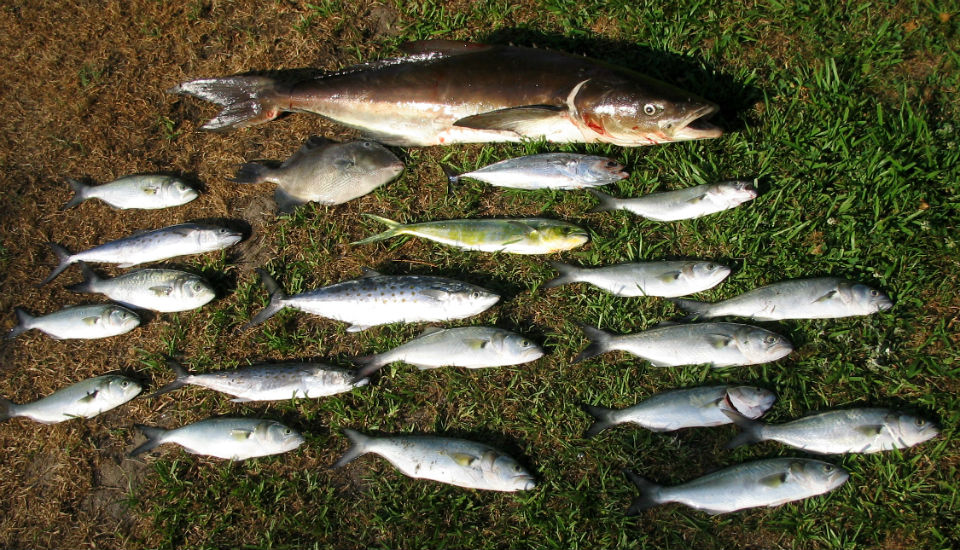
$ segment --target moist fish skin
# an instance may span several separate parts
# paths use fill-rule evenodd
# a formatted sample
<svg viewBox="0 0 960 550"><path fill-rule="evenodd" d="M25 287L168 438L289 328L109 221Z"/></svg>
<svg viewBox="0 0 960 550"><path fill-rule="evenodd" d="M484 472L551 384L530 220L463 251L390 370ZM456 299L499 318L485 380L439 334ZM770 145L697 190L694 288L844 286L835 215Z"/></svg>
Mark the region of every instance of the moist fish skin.
<svg viewBox="0 0 960 550"><path fill-rule="evenodd" d="M528 339L518 334L500 328L479 326L444 329L429 328L417 338L383 353L353 359L362 367L356 374L355 380L370 376L384 366L396 361L402 361L416 366L422 370L449 366L473 369L514 365L533 361L543 356L543 350Z"/></svg>
<svg viewBox="0 0 960 550"><path fill-rule="evenodd" d="M450 184L457 184L461 178L475 179L494 186L527 190L553 189L558 190L573 190L605 185L616 182L629 176L623 169L623 165L606 157L569 153L546 153L507 159L470 172L458 174L450 165L442 165Z"/></svg>
<svg viewBox="0 0 960 550"><path fill-rule="evenodd" d="M786 338L763 328L734 323L693 323L689 324L668 324L630 335L614 335L587 325L580 326L592 343L574 359L574 363L613 350L622 350L646 360L654 366L661 367L708 364L715 368L734 366L744 366L772 362L780 359L792 352L793 346Z"/></svg>
<svg viewBox="0 0 960 550"><path fill-rule="evenodd" d="M510 492L533 489L536 485L534 479L518 462L494 448L484 444L466 440L434 436L407 435L380 437L367 436L351 429L343 429L344 433L351 439L351 447L331 468L340 468L358 457L368 453L378 454L387 460L407 476L419 479L427 479L466 488Z"/></svg>
<svg viewBox="0 0 960 550"><path fill-rule="evenodd" d="M918 416L884 408L860 408L824 412L781 424L766 424L746 418L732 410L723 412L744 431L727 444L727 449L761 441L773 440L804 451L821 454L874 453L914 446L937 436L939 432L937 425Z"/></svg>
<svg viewBox="0 0 960 550"><path fill-rule="evenodd" d="M586 230L570 223L538 218L510 219L463 219L404 224L379 216L365 214L388 226L388 230L351 244L367 244L400 235L412 235L457 248L489 252L503 252L528 255L535 254L546 254L575 248L589 242L589 236Z"/></svg>
<svg viewBox="0 0 960 550"><path fill-rule="evenodd" d="M594 268L577 267L557 262L549 262L554 269L560 272L560 276L545 283L544 288L551 288L576 282L586 282L621 297L678 297L710 289L722 282L731 272L730 268L711 262L679 261L655 261L651 262L625 263L616 265Z"/></svg>
<svg viewBox="0 0 960 550"><path fill-rule="evenodd" d="M168 361L167 365L176 373L176 379L151 395L157 396L180 388L187 385L195 385L234 396L233 402L268 401L323 397L343 393L368 384L366 379L355 380L353 371L319 363L289 362L267 365L267 364L203 373L189 373L176 362Z"/></svg>
<svg viewBox="0 0 960 550"><path fill-rule="evenodd" d="M7 333L7 338L12 339L29 330L36 329L56 339L96 339L125 334L140 325L140 318L136 313L122 306L114 304L90 304L86 305L71 306L46 315L34 316L19 308L14 308L19 323Z"/></svg>
<svg viewBox="0 0 960 550"><path fill-rule="evenodd" d="M133 457L166 443L172 443L182 446L188 453L209 456L236 461L288 452L297 448L304 442L304 438L296 431L278 422L271 420L248 418L214 418L201 421L178 428L169 430L141 425L135 426L149 439L127 455Z"/></svg>
<svg viewBox="0 0 960 550"><path fill-rule="evenodd" d="M404 164L392 153L380 144L368 140L343 143L334 143L314 135L278 168L272 169L257 163L242 164L233 181L242 184L255 184L270 182L277 184L275 199L280 211L291 211L297 206L310 202L331 205L341 204L369 193L399 176L404 169Z"/></svg>
<svg viewBox="0 0 960 550"><path fill-rule="evenodd" d="M84 275L84 282L68 287L68 290L81 293L102 293L111 299L124 305L161 312L174 312L187 311L199 308L208 303L216 297L216 293L210 285L203 277L182 271L170 269L141 269L112 278L102 278L83 262L79 262Z"/></svg>
<svg viewBox="0 0 960 550"><path fill-rule="evenodd" d="M202 127L207 130L242 128L271 121L283 112L310 112L356 129L388 145L417 146L544 139L554 142L609 143L624 146L634 146L719 137L723 131L705 121L719 110L714 103L631 70L582 57L548 50L436 40L408 43L403 49L409 56L363 64L317 77L286 82L262 76L235 76L194 80L175 87L169 92L191 95L224 107L220 114Z"/></svg>
<svg viewBox="0 0 960 550"><path fill-rule="evenodd" d="M595 190L589 190L601 203L590 212L614 210L627 210L637 215L656 221L674 221L697 218L733 208L757 197L757 192L752 183L747 181L728 181L715 184L707 184L674 191L654 193L637 198L619 199Z"/></svg>
<svg viewBox="0 0 960 550"><path fill-rule="evenodd" d="M660 486L626 470L627 477L641 490L641 496L634 501L628 511L628 515L636 515L641 511L658 505L675 502L715 515L755 507L770 507L819 495L836 489L847 481L849 474L841 468L818 460L795 458L778 458L753 461L728 467L677 486Z"/></svg>
<svg viewBox="0 0 960 550"><path fill-rule="evenodd" d="M783 281L752 290L733 298L715 303L707 303L681 299L671 301L690 314L689 318L704 319L727 316L747 318L764 321L772 321L790 319L824 319L866 315L890 309L894 304L884 293L862 284L831 277Z"/></svg>
<svg viewBox="0 0 960 550"><path fill-rule="evenodd" d="M118 375L104 375L85 380L59 390L48 396L33 402L24 404L15 404L4 398L0 398L0 422L16 417L25 417L40 423L49 424L57 423L77 418L91 418L129 401L141 392L142 388L138 383L126 377Z"/></svg>
<svg viewBox="0 0 960 550"><path fill-rule="evenodd" d="M287 295L268 273L260 268L259 273L270 295L270 303L247 324L244 329L260 324L287 306L311 314L349 323L348 332L358 332L374 326L399 322L435 322L465 318L481 313L499 301L499 296L480 287L448 278L416 275L387 276L366 269L364 276L291 296Z"/></svg>
<svg viewBox="0 0 960 550"><path fill-rule="evenodd" d="M224 249L242 240L242 233L226 228L213 225L193 223L185 223L140 233L99 245L84 251L72 254L63 247L53 242L49 243L57 257L59 263L47 278L42 281L41 286L49 283L72 264L78 262L118 264L123 268L185 255L189 255Z"/></svg>
<svg viewBox="0 0 960 550"><path fill-rule="evenodd" d="M200 196L197 191L182 180L173 176L154 174L126 176L105 184L90 186L73 179L66 179L76 195L64 205L61 210L69 209L88 199L97 198L117 209L159 209L182 205L190 202Z"/></svg>
<svg viewBox="0 0 960 550"><path fill-rule="evenodd" d="M620 409L613 409L584 405L584 409L596 420L585 433L585 437L591 437L617 424L632 423L655 432L675 431L683 428L719 426L733 422L723 411L728 408L741 412L745 418L753 419L758 418L773 406L777 396L769 390L747 386L711 386L679 389L656 394L631 407Z"/></svg>

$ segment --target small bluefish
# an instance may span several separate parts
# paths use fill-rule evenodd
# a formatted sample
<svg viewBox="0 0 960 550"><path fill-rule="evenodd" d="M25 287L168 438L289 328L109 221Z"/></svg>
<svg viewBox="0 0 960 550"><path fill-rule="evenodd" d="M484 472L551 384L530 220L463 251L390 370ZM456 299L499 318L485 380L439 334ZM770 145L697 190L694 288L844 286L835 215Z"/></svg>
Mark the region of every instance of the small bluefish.
<svg viewBox="0 0 960 550"><path fill-rule="evenodd" d="M170 269L141 269L112 278L102 278L83 262L79 262L84 276L84 282L67 287L70 291L81 293L101 293L115 301L128 306L162 312L175 312L192 310L204 306L216 297L215 291L203 277L182 271Z"/></svg>
<svg viewBox="0 0 960 550"><path fill-rule="evenodd" d="M623 165L606 157L569 153L547 153L507 159L470 172L458 173L449 165L443 163L442 167L450 184L457 184L462 177L478 180L494 186L528 190L552 189L561 190L573 190L605 185L628 177Z"/></svg>
<svg viewBox="0 0 960 550"><path fill-rule="evenodd" d="M724 280L731 272L730 268L711 262L677 261L654 261L648 262L627 263L595 268L576 267L558 262L550 262L551 266L561 274L543 285L546 289L576 282L586 282L621 297L636 297L640 296L661 297L677 297L703 291L712 288Z"/></svg>
<svg viewBox="0 0 960 550"><path fill-rule="evenodd" d="M34 316L19 308L14 309L19 323L7 333L7 338L14 338L29 330L36 329L56 339L97 339L120 335L128 332L140 325L140 318L136 313L122 306L114 304L90 304L68 307L46 315Z"/></svg>
<svg viewBox="0 0 960 550"><path fill-rule="evenodd" d="M48 396L31 403L15 404L5 398L0 398L0 422L15 417L25 417L38 422L48 424L57 423L77 418L91 418L129 401L141 392L141 386L136 382L126 377L118 375L105 375L88 379L59 390Z"/></svg>
<svg viewBox="0 0 960 550"><path fill-rule="evenodd" d="M93 186L86 185L73 179L67 180L75 194L73 198L61 208L67 210L88 199L97 198L117 209L159 209L186 204L199 196L198 192L179 178L165 175L144 174L123 177L109 183Z"/></svg>
<svg viewBox="0 0 960 550"><path fill-rule="evenodd" d="M590 212L613 210L627 210L637 215L656 221L673 221L697 218L733 208L757 197L757 192L752 183L745 181L729 181L716 184L709 184L673 191L655 193L637 198L619 199L595 190L589 190L601 203Z"/></svg>
<svg viewBox="0 0 960 550"><path fill-rule="evenodd" d="M130 452L128 456L133 457L166 443L173 443L183 447L188 453L216 457L235 461L264 456L284 453L298 448L304 441L303 436L296 431L278 422L270 420L246 418L215 418L201 421L178 428L169 430L141 425L135 426L147 437L147 441Z"/></svg>

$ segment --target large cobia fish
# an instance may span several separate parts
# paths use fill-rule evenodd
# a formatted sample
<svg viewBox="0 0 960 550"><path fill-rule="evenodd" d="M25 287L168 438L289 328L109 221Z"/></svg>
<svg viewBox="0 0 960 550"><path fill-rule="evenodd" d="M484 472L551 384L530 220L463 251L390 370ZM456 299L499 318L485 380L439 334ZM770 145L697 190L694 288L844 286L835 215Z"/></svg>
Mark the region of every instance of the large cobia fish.
<svg viewBox="0 0 960 550"><path fill-rule="evenodd" d="M318 77L289 82L262 76L239 76L194 80L175 87L170 92L192 95L224 107L220 114L202 127L208 130L240 128L268 122L284 112L309 112L323 116L391 145L432 145L458 143L516 141L527 138L542 138L554 142L610 143L622 146L636 146L719 137L723 130L705 121L719 109L714 103L639 73L583 57L539 49L438 40L409 43L403 49L408 56L360 65Z"/></svg>

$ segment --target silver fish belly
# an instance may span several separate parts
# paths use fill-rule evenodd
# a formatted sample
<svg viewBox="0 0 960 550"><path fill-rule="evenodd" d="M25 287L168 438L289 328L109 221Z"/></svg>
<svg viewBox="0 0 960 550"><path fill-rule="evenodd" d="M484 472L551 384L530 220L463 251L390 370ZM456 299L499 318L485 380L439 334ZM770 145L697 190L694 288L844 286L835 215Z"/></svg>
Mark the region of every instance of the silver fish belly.
<svg viewBox="0 0 960 550"><path fill-rule="evenodd" d="M0 397L0 421L19 416L29 418L35 421L48 424L61 422L77 418L91 418L131 400L142 390L141 386L133 380L119 375L105 375L85 380L57 391L46 397L34 402L19 405Z"/></svg>

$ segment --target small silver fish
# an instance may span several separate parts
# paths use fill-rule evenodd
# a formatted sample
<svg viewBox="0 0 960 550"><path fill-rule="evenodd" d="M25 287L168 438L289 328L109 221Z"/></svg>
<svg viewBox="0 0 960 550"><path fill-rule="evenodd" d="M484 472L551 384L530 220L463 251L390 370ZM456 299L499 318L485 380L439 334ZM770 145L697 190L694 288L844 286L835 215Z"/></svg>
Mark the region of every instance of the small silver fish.
<svg viewBox="0 0 960 550"><path fill-rule="evenodd" d="M14 309L19 323L7 333L7 338L14 338L31 329L37 329L56 339L98 339L128 333L140 324L140 317L131 310L116 304L90 304L64 308L56 312L41 316L34 316L19 308Z"/></svg>
<svg viewBox="0 0 960 550"><path fill-rule="evenodd" d="M708 364L715 368L759 364L776 361L788 355L793 349L792 344L784 337L762 328L737 323L695 323L691 324L668 324L630 335L614 335L586 325L580 326L592 343L574 359L574 363L613 350L622 350L642 358L657 367L665 367L700 364Z"/></svg>
<svg viewBox="0 0 960 550"><path fill-rule="evenodd" d="M130 452L128 456L133 457L150 450L164 443L174 443L183 447L191 454L205 455L237 461L257 457L284 453L296 449L304 442L302 435L290 428L278 422L270 420L241 418L216 418L201 421L178 428L169 430L141 425L135 426L147 437L147 441Z"/></svg>
<svg viewBox="0 0 960 550"><path fill-rule="evenodd" d="M728 443L727 449L761 441L772 440L809 452L822 454L873 453L913 446L938 436L939 430L935 424L917 416L881 408L862 408L855 409L828 411L781 424L765 424L745 417L735 411L723 411L743 432Z"/></svg>
<svg viewBox="0 0 960 550"><path fill-rule="evenodd" d="M755 289L733 298L715 303L707 303L683 299L672 299L673 303L689 313L691 318L706 319L725 316L742 317L765 321L792 319L821 319L868 315L876 312L890 309L893 303L886 295L865 285L831 277L784 281Z"/></svg>
<svg viewBox="0 0 960 550"><path fill-rule="evenodd" d="M215 298L217 294L203 277L182 271L170 269L144 269L126 273L114 278L101 278L83 262L79 262L84 275L84 282L67 287L70 291L81 293L101 293L115 301L129 306L163 312L175 312L192 310L203 306Z"/></svg>
<svg viewBox="0 0 960 550"><path fill-rule="evenodd" d="M446 278L414 275L398 276L385 276L367 268L361 278L345 281L289 297L271 276L261 269L257 270L270 295L270 303L246 325L245 329L262 323L286 307L352 324L347 332L358 332L374 326L398 322L435 322L470 317L488 309L499 300L499 296L477 286Z"/></svg>
<svg viewBox="0 0 960 550"><path fill-rule="evenodd" d="M673 431L690 427L710 427L732 423L731 419L724 414L724 408L738 411L747 419L759 418L772 406L777 396L769 390L747 386L713 386L706 387L677 389L654 395L633 406L623 409L613 409L584 405L584 409L597 420L585 432L585 437L591 437L617 424L632 423L655 432Z"/></svg>
<svg viewBox="0 0 960 550"><path fill-rule="evenodd" d="M430 327L419 337L384 353L353 359L363 367L355 375L355 380L370 376L385 365L397 361L402 361L416 366L422 370L450 366L470 368L482 368L514 365L534 361L543 355L543 350L524 337L503 329L482 326L445 329Z"/></svg>
<svg viewBox="0 0 960 550"><path fill-rule="evenodd" d="M126 176L105 184L90 186L72 179L67 180L75 194L73 198L62 206L62 210L69 209L88 199L97 198L117 209L159 209L182 205L190 202L199 196L198 192L179 178L165 175L146 174Z"/></svg>
<svg viewBox="0 0 960 550"><path fill-rule="evenodd" d="M743 509L766 506L770 507L822 494L833 490L844 484L850 476L846 471L834 465L816 460L793 458L779 458L754 461L732 466L679 485L667 487L657 485L629 471L624 471L630 479L641 491L641 496L636 499L628 510L628 515L633 515L651 507L671 502L675 502L713 514L727 513Z"/></svg>
<svg viewBox="0 0 960 550"><path fill-rule="evenodd" d="M730 268L711 262L675 261L657 261L649 262L628 263L596 268L586 268L576 267L558 262L550 262L551 267L560 272L560 276L543 285L546 289L576 282L585 282L622 297L652 296L657 297L676 297L691 294L712 288L724 280L731 272Z"/></svg>
<svg viewBox="0 0 960 550"><path fill-rule="evenodd" d="M757 192L752 183L745 181L728 181L715 184L706 184L674 191L655 193L633 199L619 199L595 190L589 190L601 203L590 212L624 209L643 217L658 221L673 221L697 218L732 208L757 197Z"/></svg>
<svg viewBox="0 0 960 550"><path fill-rule="evenodd" d="M351 371L319 363L290 362L271 365L256 365L248 367L198 374L190 374L176 362L168 361L167 365L176 373L176 379L155 392L152 396L157 396L180 388L187 385L195 385L235 396L234 402L287 400L295 398L314 398L342 393L367 384L369 380L363 379L353 381L354 376Z"/></svg>
<svg viewBox="0 0 960 550"><path fill-rule="evenodd" d="M375 453L386 459L408 477L427 479L467 488L509 492L534 489L535 483L532 476L514 459L487 445L471 441L444 437L411 435L382 437L371 437L349 429L344 429L352 444L348 450L331 468L339 468L367 453Z"/></svg>
<svg viewBox="0 0 960 550"><path fill-rule="evenodd" d="M569 153L547 153L507 159L470 172L459 174L449 165L441 165L450 184L457 184L461 178L475 179L494 186L530 190L548 189L571 190L606 185L628 177L623 165L606 157Z"/></svg>
<svg viewBox="0 0 960 550"><path fill-rule="evenodd" d="M162 260L179 256L197 254L226 248L242 240L243 236L240 232L217 226L193 223L186 223L140 233L99 245L85 251L72 254L63 247L55 243L49 243L57 257L59 263L51 273L40 285L47 284L72 264L80 261L118 264L124 268L144 263Z"/></svg>
<svg viewBox="0 0 960 550"><path fill-rule="evenodd" d="M399 176L404 169L404 164L392 153L380 144L368 140L345 143L334 143L314 135L278 168L274 169L255 163L242 164L233 181L243 184L256 184L267 182L276 183L275 200L281 211L289 211L302 204L312 202L329 205L341 204L367 194Z"/></svg>
<svg viewBox="0 0 960 550"><path fill-rule="evenodd" d="M140 393L142 387L131 379L118 375L106 375L88 379L59 390L48 396L32 403L22 404L15 404L4 398L0 398L0 422L15 417L26 417L38 422L48 424L57 423L77 418L91 418L127 402Z"/></svg>

